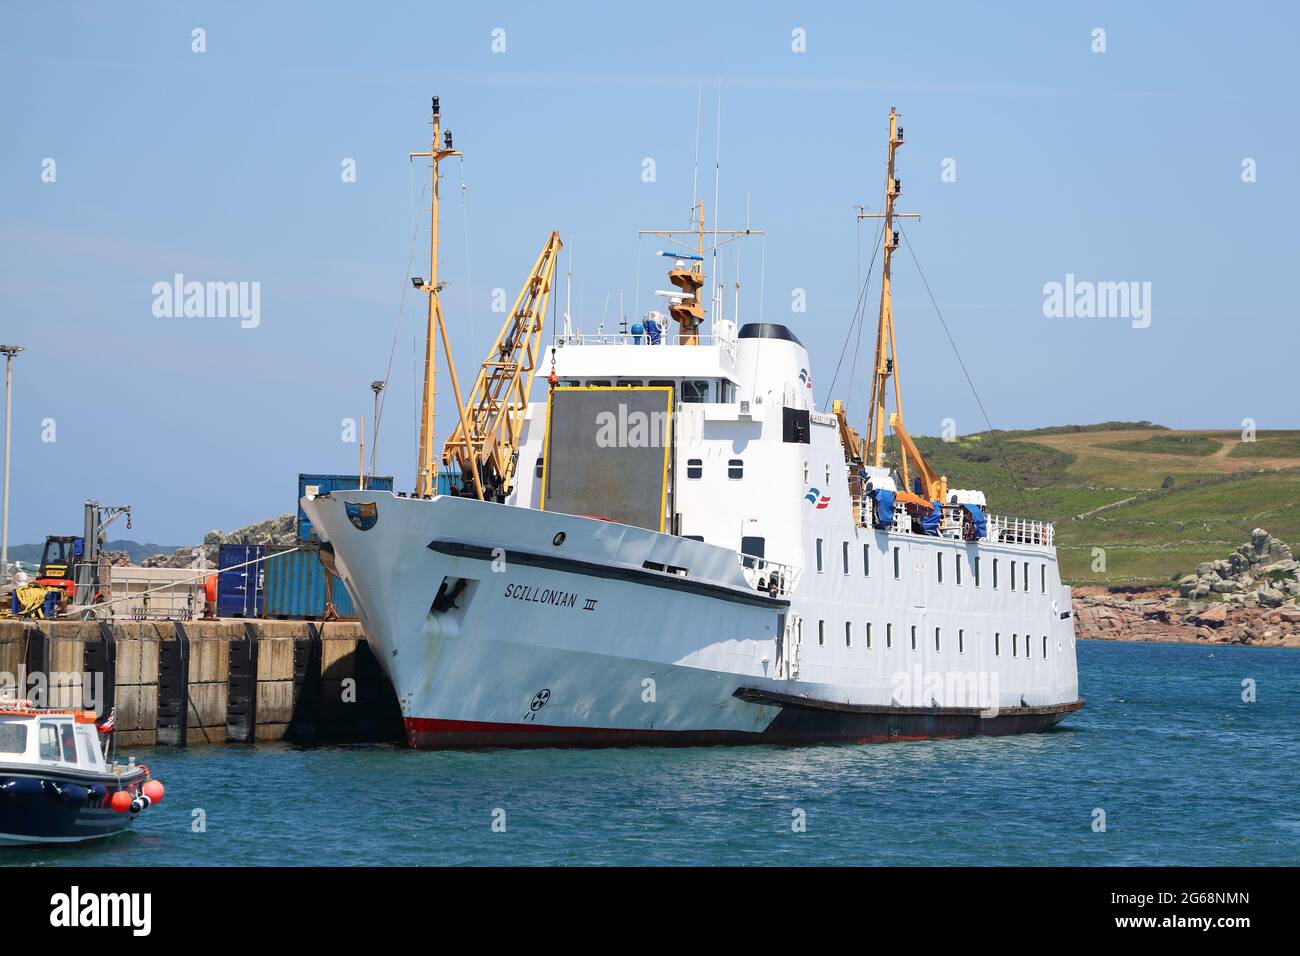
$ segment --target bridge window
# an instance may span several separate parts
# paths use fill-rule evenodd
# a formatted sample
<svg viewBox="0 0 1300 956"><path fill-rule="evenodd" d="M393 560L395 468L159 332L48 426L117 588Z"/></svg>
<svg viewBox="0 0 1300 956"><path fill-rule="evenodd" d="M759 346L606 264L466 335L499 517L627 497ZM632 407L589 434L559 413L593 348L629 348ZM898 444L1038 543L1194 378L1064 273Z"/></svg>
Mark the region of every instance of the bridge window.
<svg viewBox="0 0 1300 956"><path fill-rule="evenodd" d="M765 557L765 538L761 536L741 536L741 553L746 556L742 560L743 565L748 568L754 568L759 562L755 559L761 559Z"/></svg>
<svg viewBox="0 0 1300 956"><path fill-rule="evenodd" d="M818 572L823 572L823 539L819 538L816 541L816 567Z"/></svg>
<svg viewBox="0 0 1300 956"><path fill-rule="evenodd" d="M818 640L819 646L824 646L825 642L824 620L818 620Z"/></svg>
<svg viewBox="0 0 1300 956"><path fill-rule="evenodd" d="M850 559L849 555L850 551L850 547L849 542L845 541L842 544L842 558L843 572L846 576L850 573L849 569Z"/></svg>
<svg viewBox="0 0 1300 956"><path fill-rule="evenodd" d="M687 479L700 479L702 476L702 459L688 459L687 464Z"/></svg>
<svg viewBox="0 0 1300 956"><path fill-rule="evenodd" d="M0 720L0 753L9 754L25 754L27 745L27 724L17 720Z"/></svg>
<svg viewBox="0 0 1300 956"><path fill-rule="evenodd" d="M730 459L728 462L728 478L734 480L739 480L743 478L743 459Z"/></svg>
<svg viewBox="0 0 1300 956"><path fill-rule="evenodd" d="M1010 566L1010 573L1009 578L1011 591L1016 591L1016 562L1013 560L1009 562Z"/></svg>
<svg viewBox="0 0 1300 956"><path fill-rule="evenodd" d="M682 403L703 403L708 401L709 395L709 382L705 380L684 380L682 384Z"/></svg>
<svg viewBox="0 0 1300 956"><path fill-rule="evenodd" d="M590 380L586 383L588 387L610 387L611 383L609 380Z"/></svg>
<svg viewBox="0 0 1300 956"><path fill-rule="evenodd" d="M616 379L616 385L620 387L641 387L643 384L642 380L624 379Z"/></svg>
<svg viewBox="0 0 1300 956"><path fill-rule="evenodd" d="M1018 635L1013 632L1012 641L1012 654L1013 658L1018 656Z"/></svg>
<svg viewBox="0 0 1300 956"><path fill-rule="evenodd" d="M869 576L870 570L870 544L863 544L863 572L864 576Z"/></svg>
<svg viewBox="0 0 1300 956"><path fill-rule="evenodd" d="M954 555L955 575L955 582L959 587L962 583L962 556L960 552Z"/></svg>
<svg viewBox="0 0 1300 956"><path fill-rule="evenodd" d="M1023 572L1022 579L1024 592L1028 593L1030 585L1029 584L1029 562L1025 561L1023 564Z"/></svg>
<svg viewBox="0 0 1300 956"><path fill-rule="evenodd" d="M54 723L40 723L38 735L39 745L39 759L44 760L59 760L59 746L57 728Z"/></svg>
<svg viewBox="0 0 1300 956"><path fill-rule="evenodd" d="M561 379L559 382L559 387L571 388L574 387L580 387L582 383L580 379Z"/></svg>
<svg viewBox="0 0 1300 956"><path fill-rule="evenodd" d="M1042 639L1042 656L1045 661L1048 655L1048 638L1045 634Z"/></svg>
<svg viewBox="0 0 1300 956"><path fill-rule="evenodd" d="M736 402L736 387L733 382L724 379L719 381L719 392L720 390L719 402L726 404L730 404Z"/></svg>

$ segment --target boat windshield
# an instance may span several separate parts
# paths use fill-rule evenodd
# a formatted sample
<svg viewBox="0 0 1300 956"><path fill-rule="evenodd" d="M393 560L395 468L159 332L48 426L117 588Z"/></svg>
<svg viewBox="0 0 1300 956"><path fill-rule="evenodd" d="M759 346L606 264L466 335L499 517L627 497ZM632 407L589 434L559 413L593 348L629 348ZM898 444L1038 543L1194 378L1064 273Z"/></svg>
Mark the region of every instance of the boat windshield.
<svg viewBox="0 0 1300 956"><path fill-rule="evenodd" d="M0 754L25 754L27 743L27 723L21 720L9 719L0 719Z"/></svg>

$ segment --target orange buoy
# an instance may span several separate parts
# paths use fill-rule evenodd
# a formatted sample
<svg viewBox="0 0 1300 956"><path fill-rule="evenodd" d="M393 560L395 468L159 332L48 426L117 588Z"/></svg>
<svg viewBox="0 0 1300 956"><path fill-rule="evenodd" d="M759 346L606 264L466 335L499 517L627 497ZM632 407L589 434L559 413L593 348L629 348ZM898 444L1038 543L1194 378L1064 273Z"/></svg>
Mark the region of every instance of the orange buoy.
<svg viewBox="0 0 1300 956"><path fill-rule="evenodd" d="M160 781L151 779L144 784L142 788L142 793L149 798L151 802L156 804L162 802L165 792L164 788Z"/></svg>
<svg viewBox="0 0 1300 956"><path fill-rule="evenodd" d="M132 800L131 794L126 790L119 790L114 792L111 798L110 805L115 812L120 813L126 812L130 809Z"/></svg>

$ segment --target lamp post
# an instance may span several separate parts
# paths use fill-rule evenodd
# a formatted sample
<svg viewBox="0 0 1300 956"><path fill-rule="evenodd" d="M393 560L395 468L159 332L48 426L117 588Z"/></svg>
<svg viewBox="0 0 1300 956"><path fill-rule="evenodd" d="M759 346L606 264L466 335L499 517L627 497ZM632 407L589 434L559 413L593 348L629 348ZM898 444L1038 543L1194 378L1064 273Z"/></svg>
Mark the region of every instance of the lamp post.
<svg viewBox="0 0 1300 956"><path fill-rule="evenodd" d="M6 358L5 435L4 442L3 483L3 505L2 530L0 530L0 582L7 583L10 579L7 551L8 539L9 507L11 423L12 401L12 373L13 359L24 348L14 345L0 345L0 351Z"/></svg>

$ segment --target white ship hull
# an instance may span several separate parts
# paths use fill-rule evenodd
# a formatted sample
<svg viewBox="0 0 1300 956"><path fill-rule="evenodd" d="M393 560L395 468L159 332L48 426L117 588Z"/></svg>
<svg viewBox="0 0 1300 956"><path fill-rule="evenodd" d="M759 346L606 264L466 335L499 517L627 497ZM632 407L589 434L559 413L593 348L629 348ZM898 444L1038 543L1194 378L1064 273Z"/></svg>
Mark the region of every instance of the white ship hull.
<svg viewBox="0 0 1300 956"><path fill-rule="evenodd" d="M807 580L791 595L757 590L732 549L602 520L447 496L424 500L355 490L302 502L334 554L335 565L358 609L367 638L397 692L410 745L422 748L462 747L880 741L1044 730L1078 707L1072 628L1056 614L1035 608L1044 651L1051 640L1062 652L1045 661L991 662L977 612L955 606L950 611L964 622L961 654L941 663L902 639L906 619L945 614L943 604L924 612L896 580L892 602L901 619L887 648L879 636L891 609L879 605L875 646L828 648L809 629L819 610L816 583ZM905 536L860 529L884 555ZM371 506L367 521L355 522L347 513L347 504ZM948 543L924 539L903 544L927 549ZM862 614L870 605L867 584L860 584Z"/></svg>

